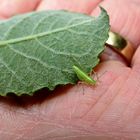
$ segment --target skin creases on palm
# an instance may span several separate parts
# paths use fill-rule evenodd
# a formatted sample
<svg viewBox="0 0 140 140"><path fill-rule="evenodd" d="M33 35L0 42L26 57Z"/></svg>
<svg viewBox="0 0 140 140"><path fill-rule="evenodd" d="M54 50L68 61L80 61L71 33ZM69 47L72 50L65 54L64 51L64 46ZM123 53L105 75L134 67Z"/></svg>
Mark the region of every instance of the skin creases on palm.
<svg viewBox="0 0 140 140"><path fill-rule="evenodd" d="M0 97L0 118L0 138L5 140L12 139L19 139L23 140L30 139L50 139L56 138L57 140L65 138L70 140L87 139L112 139L116 138L133 139L140 139L140 100L139 87L140 79L139 75L140 65L140 49L138 48L131 62L131 67L127 67L122 63L118 61L113 61L113 60L102 62L96 69L99 74L107 71L99 80L101 81L94 87L82 84L74 86L70 85L58 88L49 95L49 91L43 90L38 93L33 97L15 97L11 96L6 98ZM85 2L84 0L78 1L78 6L74 6L76 2L69 1L69 6L65 7L68 4L63 0L57 1L59 0L44 0L39 4L39 0L25 1L26 5L20 4L15 0L11 1L5 0L0 0L0 16L3 18L9 17L15 14L19 13L32 11L34 9L69 9L72 7L71 11L78 11L86 13L96 13L97 8L94 10L99 2L109 12L111 24L111 29L119 33L134 43L136 47L140 44L140 38L139 40L140 32L137 31L140 27L139 21L140 21L139 1L131 2L129 0L121 1L122 0L114 1L109 0L97 1L89 0ZM1 3L6 2L11 5L7 8ZM84 95L83 92L83 87L84 89ZM25 9L23 9L23 5Z"/></svg>

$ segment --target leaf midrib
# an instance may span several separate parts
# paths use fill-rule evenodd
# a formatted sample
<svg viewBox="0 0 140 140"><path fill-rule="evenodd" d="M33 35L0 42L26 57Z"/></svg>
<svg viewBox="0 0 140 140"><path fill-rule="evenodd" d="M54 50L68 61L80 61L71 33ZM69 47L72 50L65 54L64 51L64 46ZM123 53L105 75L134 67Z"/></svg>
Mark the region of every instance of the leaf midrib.
<svg viewBox="0 0 140 140"><path fill-rule="evenodd" d="M25 36L27 37L22 37L14 39L4 40L6 41L0 41L0 48L1 48L5 47L10 44L14 44L20 42L34 39L48 35L59 32L70 29L71 28L84 24L90 22L94 20L95 19L91 19L83 22L77 23L79 24L74 24L70 26L68 26L61 28L53 30L48 32L44 32L33 35Z"/></svg>

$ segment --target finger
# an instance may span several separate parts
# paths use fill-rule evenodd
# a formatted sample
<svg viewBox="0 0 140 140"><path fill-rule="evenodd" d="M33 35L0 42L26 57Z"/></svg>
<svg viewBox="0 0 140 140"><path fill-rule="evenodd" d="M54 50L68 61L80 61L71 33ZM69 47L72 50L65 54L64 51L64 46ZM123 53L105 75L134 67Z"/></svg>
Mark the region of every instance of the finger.
<svg viewBox="0 0 140 140"><path fill-rule="evenodd" d="M0 20L1 20L5 19L5 17L0 15Z"/></svg>
<svg viewBox="0 0 140 140"><path fill-rule="evenodd" d="M89 14L102 0L77 0L79 1L75 0L46 0L42 1L42 2L38 8L38 10L45 10L52 9L57 10L62 9L78 12L85 13Z"/></svg>
<svg viewBox="0 0 140 140"><path fill-rule="evenodd" d="M119 0L115 1L109 0L105 0L99 4L104 7L107 11L110 17L111 30L117 32L133 43L137 47L140 42L140 32L138 31L140 28L140 7L139 9L140 1L138 0L133 1L129 0ZM97 9L93 10L92 15L94 15L98 13L99 12L99 8L95 8Z"/></svg>
<svg viewBox="0 0 140 140"><path fill-rule="evenodd" d="M118 51L116 50L118 49L115 49L112 47L108 45L108 47L106 44L106 47L104 51L101 55L100 57L101 63L103 61L112 60L119 61L127 66L129 66L130 62L127 60L125 56Z"/></svg>
<svg viewBox="0 0 140 140"><path fill-rule="evenodd" d="M17 14L22 13L28 12L34 10L41 0L0 0L0 17L5 17L7 18Z"/></svg>
<svg viewBox="0 0 140 140"><path fill-rule="evenodd" d="M135 53L135 55L134 55L132 60L132 64L131 64L133 69L139 74L140 74L140 46L139 46Z"/></svg>

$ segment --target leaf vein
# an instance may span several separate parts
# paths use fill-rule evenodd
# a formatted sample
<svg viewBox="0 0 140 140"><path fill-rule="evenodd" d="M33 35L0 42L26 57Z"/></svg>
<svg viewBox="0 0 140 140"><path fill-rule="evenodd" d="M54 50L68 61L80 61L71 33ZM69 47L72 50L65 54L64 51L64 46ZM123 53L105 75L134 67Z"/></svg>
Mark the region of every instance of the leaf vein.
<svg viewBox="0 0 140 140"><path fill-rule="evenodd" d="M21 19L15 24L12 25L14 26L10 26L6 33L4 35L2 39L5 39L11 31L12 30L17 27L18 24L22 24L20 23L22 22L31 16L29 15ZM1 42L1 41L0 40L0 42Z"/></svg>
<svg viewBox="0 0 140 140"><path fill-rule="evenodd" d="M26 84L18 75L17 77L17 73L13 70L1 59L0 58L0 62L6 67L8 71L14 75L17 79L18 81L24 85L26 85Z"/></svg>
<svg viewBox="0 0 140 140"><path fill-rule="evenodd" d="M0 41L0 47L6 47L7 44L12 44L24 41L31 40L36 38L41 37L52 34L64 31L70 28L71 28L84 24L92 21L94 19L89 19L91 20L88 20L81 22L77 24L72 25L67 27L64 27L50 31L46 32L39 33L35 35L25 36L27 37L22 37L15 39L11 39L4 41Z"/></svg>
<svg viewBox="0 0 140 140"><path fill-rule="evenodd" d="M58 52L53 49L49 48L52 46L50 45L48 48L47 45L43 44L42 42L37 39L39 38L36 38L36 41L44 48L50 51L50 52L54 52L52 53L59 55L71 56L80 57L84 55L89 54L87 52L79 55L80 54L72 53L67 53L58 51ZM57 44L55 43L53 44L52 45Z"/></svg>
<svg viewBox="0 0 140 140"><path fill-rule="evenodd" d="M66 72L71 73L69 70L65 69L61 69L54 66L51 66L46 63L43 62L43 61L32 56L32 57L24 53L13 48L9 47L12 51L20 55L25 57L26 58L27 58L31 60L33 60L37 62L43 66L48 69L56 69L57 70Z"/></svg>

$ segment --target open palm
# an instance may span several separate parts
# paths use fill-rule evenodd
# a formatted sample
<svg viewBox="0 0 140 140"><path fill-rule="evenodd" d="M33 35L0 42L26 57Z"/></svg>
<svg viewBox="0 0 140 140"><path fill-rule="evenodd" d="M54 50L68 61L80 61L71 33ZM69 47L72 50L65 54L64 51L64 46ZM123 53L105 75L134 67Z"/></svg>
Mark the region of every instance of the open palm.
<svg viewBox="0 0 140 140"><path fill-rule="evenodd" d="M100 1L102 0L81 0L77 1L73 0L43 0L20 0L22 1L14 0L9 1L7 0L0 0L0 15L1 19L8 18L15 14L27 12L34 10L51 9L67 9L72 11L76 11L94 15L98 14L98 4L102 5L109 13L111 21L111 29L119 33L132 42L135 46L136 52L131 63L131 67L127 67L123 62L115 60L102 61L96 69L99 74L105 73L100 78L98 84L93 87L83 84L73 86L69 85L62 87L58 87L55 91L51 92L44 90L40 91L32 97L19 97L13 96L5 98L0 96L0 140L12 140L10 139L19 140L64 140L62 139L71 140L96 140L101 139L99 140L127 139L140 139L140 50L138 46L140 43L140 2L139 0L131 1L133 0L120 0L116 1L108 0Z"/></svg>

